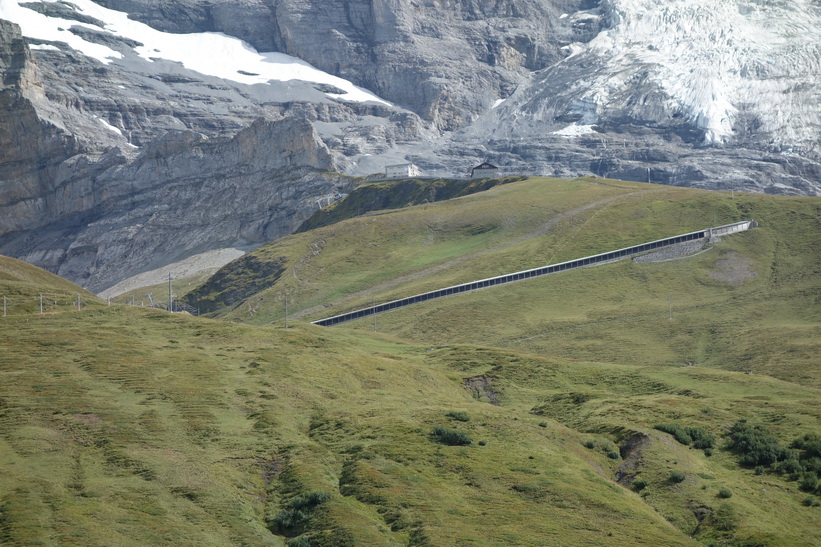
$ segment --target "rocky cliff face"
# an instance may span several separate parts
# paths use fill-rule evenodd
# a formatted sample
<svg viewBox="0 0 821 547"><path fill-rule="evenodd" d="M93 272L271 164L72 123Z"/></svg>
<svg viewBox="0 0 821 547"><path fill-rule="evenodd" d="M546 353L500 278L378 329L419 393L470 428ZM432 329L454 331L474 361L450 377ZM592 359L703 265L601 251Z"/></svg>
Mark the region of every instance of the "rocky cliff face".
<svg viewBox="0 0 821 547"><path fill-rule="evenodd" d="M491 160L506 174L596 175L669 184L790 194L821 195L821 44L821 7L812 0L786 2L672 0L660 6L650 0L219 0L77 0L66 2L5 0L0 6L0 252L21 257L97 289L166 261L225 245L252 246L295 227L315 200L344 190L345 178L319 175L325 169L361 176L383 171L385 164L413 160L429 175L462 176L480 161Z"/></svg>
<svg viewBox="0 0 821 547"><path fill-rule="evenodd" d="M27 227L37 218L47 215L41 196L47 192L61 162L82 151L82 145L70 132L61 127L41 118L38 111L45 101L44 91L38 71L20 33L20 28L12 23L0 20L0 73L3 77L0 93L0 179L2 183L0 205L0 233Z"/></svg>
<svg viewBox="0 0 821 547"><path fill-rule="evenodd" d="M322 173L339 171L352 162L347 155L380 153L397 141L417 140L428 128L415 114L372 102L343 102L328 97L340 91L309 82L291 81L279 86L249 85L200 74L176 63L159 60L147 61L134 53L135 43L116 35L71 27L77 33L122 55L118 62L104 64L58 42L24 40L18 26L0 19L0 66L3 76L0 110L0 252L25 259L97 291L127 277L197 253L225 247L249 248L291 232L322 203L347 190L349 178ZM89 19L83 14L59 4L40 4L79 24ZM319 137L315 124L338 149L331 151Z"/></svg>
<svg viewBox="0 0 821 547"><path fill-rule="evenodd" d="M591 8L593 0L492 0L442 1L382 0L345 0L337 2L318 0L187 0L169 3L152 0L101 0L101 4L130 14L137 19L169 32L218 31L240 37L262 51L281 51L305 60L321 69L348 79L388 100L419 114L442 130L449 131L464 127L498 100L509 96L530 72L544 68L565 57L562 48L573 42L590 40L599 31L597 23L564 21L561 14Z"/></svg>
<svg viewBox="0 0 821 547"><path fill-rule="evenodd" d="M94 291L100 291L132 273L153 269L202 251L230 247L247 248L288 234L316 210L322 197L325 203L350 189L350 179L329 171L334 167L330 152L307 121L288 117L278 122L259 120L229 140L213 141L191 131L170 132L148 145L136 158L127 158L116 148L99 157L80 156L58 181L56 190L43 201L77 207L59 209L49 223L7 234L0 241L6 251L80 283Z"/></svg>

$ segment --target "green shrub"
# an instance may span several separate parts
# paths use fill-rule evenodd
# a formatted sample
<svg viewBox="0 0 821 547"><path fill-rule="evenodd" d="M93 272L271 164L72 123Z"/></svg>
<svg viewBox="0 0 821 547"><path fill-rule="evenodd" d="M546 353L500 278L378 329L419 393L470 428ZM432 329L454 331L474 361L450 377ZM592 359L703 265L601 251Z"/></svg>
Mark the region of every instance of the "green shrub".
<svg viewBox="0 0 821 547"><path fill-rule="evenodd" d="M634 491L638 492L646 488L648 484L647 481L641 478L637 478L632 482L631 487Z"/></svg>
<svg viewBox="0 0 821 547"><path fill-rule="evenodd" d="M620 454L617 452L612 450L608 452L607 453L607 457L615 460L620 458Z"/></svg>
<svg viewBox="0 0 821 547"><path fill-rule="evenodd" d="M671 435L680 443L686 445L692 444L695 448L702 449L710 449L715 446L716 438L714 435L701 428L695 427L686 427L676 423L667 423L654 426L655 429L665 432Z"/></svg>
<svg viewBox="0 0 821 547"><path fill-rule="evenodd" d="M308 536L303 535L291 539L287 541L287 547L314 547L314 543Z"/></svg>
<svg viewBox="0 0 821 547"><path fill-rule="evenodd" d="M460 411L451 411L446 413L446 416L452 419L457 421L466 422L470 421L470 417L466 412Z"/></svg>
<svg viewBox="0 0 821 547"><path fill-rule="evenodd" d="M442 426L435 426L432 432L432 436L436 442L451 446L456 446L469 445L472 443L472 439L465 433Z"/></svg>
<svg viewBox="0 0 821 547"><path fill-rule="evenodd" d="M698 449L710 449L714 448L716 440L716 436L708 432L703 429L694 427L689 427L685 429L692 439L693 441L693 446Z"/></svg>
<svg viewBox="0 0 821 547"><path fill-rule="evenodd" d="M687 429L678 423L669 423L667 424L658 424L653 427L656 429L665 432L673 436L680 444L688 445L692 442L692 438L687 431Z"/></svg>
<svg viewBox="0 0 821 547"><path fill-rule="evenodd" d="M486 446L486 441L482 440L481 439L478 443L479 446Z"/></svg>
<svg viewBox="0 0 821 547"><path fill-rule="evenodd" d="M732 497L732 493L729 489L725 488L721 488L718 493L718 497L720 498L727 499Z"/></svg>
<svg viewBox="0 0 821 547"><path fill-rule="evenodd" d="M813 457L813 458L802 460L802 465L806 471L811 471L816 473L816 475L821 476L821 458Z"/></svg>
<svg viewBox="0 0 821 547"><path fill-rule="evenodd" d="M803 470L802 466L798 460L794 458L790 458L777 463L773 466L773 470L778 473L789 474L796 474Z"/></svg>
<svg viewBox="0 0 821 547"><path fill-rule="evenodd" d="M791 444L791 448L798 449L802 451L800 458L801 460L816 458L821 459L821 435L815 434L805 434L804 436L796 440Z"/></svg>
<svg viewBox="0 0 821 547"><path fill-rule="evenodd" d="M765 473L765 469L763 466L759 465L760 466L756 466L754 472L755 475L762 475Z"/></svg>
<svg viewBox="0 0 821 547"><path fill-rule="evenodd" d="M732 426L729 432L729 437L727 448L739 454L741 464L747 466L770 465L788 458L789 452L779 444L778 440L770 433L760 426L752 426L741 420Z"/></svg>
<svg viewBox="0 0 821 547"><path fill-rule="evenodd" d="M596 445L594 441L590 440L583 442L583 446L584 446L589 449L594 449Z"/></svg>
<svg viewBox="0 0 821 547"><path fill-rule="evenodd" d="M311 517L314 510L320 505L329 500L331 496L328 492L320 491L313 491L303 495L297 496L289 501L286 505L273 519L271 523L271 530L275 532L283 532L296 529L306 523Z"/></svg>
<svg viewBox="0 0 821 547"><path fill-rule="evenodd" d="M545 428L549 425L545 422L541 422L537 425L539 425L539 427Z"/></svg>
<svg viewBox="0 0 821 547"><path fill-rule="evenodd" d="M821 506L821 502L813 496L807 496L802 502L804 506L812 507L817 506Z"/></svg>
<svg viewBox="0 0 821 547"><path fill-rule="evenodd" d="M669 481L673 483L680 483L684 481L686 477L686 476L683 472L679 471L673 471L669 477Z"/></svg>
<svg viewBox="0 0 821 547"><path fill-rule="evenodd" d="M799 480L799 490L806 492L815 492L818 486L818 480L816 474L813 472L803 472Z"/></svg>

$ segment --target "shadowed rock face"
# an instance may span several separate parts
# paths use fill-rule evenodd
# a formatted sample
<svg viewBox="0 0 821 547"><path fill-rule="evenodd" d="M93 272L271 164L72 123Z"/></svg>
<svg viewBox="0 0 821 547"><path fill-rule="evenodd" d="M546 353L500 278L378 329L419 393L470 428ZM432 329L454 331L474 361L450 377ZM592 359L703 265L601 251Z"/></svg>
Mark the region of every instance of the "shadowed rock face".
<svg viewBox="0 0 821 547"><path fill-rule="evenodd" d="M37 107L45 102L43 86L38 72L17 25L0 20L0 72L2 79L0 90L0 174L0 197L0 233L26 227L34 217L47 214L39 197L47 191L60 163L81 151L83 147L69 131L41 119Z"/></svg>
<svg viewBox="0 0 821 547"><path fill-rule="evenodd" d="M251 247L288 234L317 209L316 196L333 196L349 189L349 178L326 173L334 167L330 153L306 120L287 118L277 122L259 120L230 140L213 142L194 132L172 132L155 141L134 159L124 158L117 148L98 158L83 157L43 202L64 205L55 216L35 228L10 233L0 238L4 252L44 266L97 292L136 272L150 270L201 251L224 247ZM65 204L80 204L70 210Z"/></svg>

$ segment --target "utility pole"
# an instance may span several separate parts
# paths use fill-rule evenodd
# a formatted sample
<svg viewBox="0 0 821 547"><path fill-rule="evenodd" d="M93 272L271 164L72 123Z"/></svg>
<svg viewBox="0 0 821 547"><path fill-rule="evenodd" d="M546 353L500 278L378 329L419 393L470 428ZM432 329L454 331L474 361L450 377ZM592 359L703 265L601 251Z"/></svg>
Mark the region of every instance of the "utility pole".
<svg viewBox="0 0 821 547"><path fill-rule="evenodd" d="M135 298L132 294L131 301L131 306L134 306L135 304Z"/></svg>
<svg viewBox="0 0 821 547"><path fill-rule="evenodd" d="M672 320L672 313L671 300L671 296L669 293L667 297L668 305L668 319L671 320Z"/></svg>
<svg viewBox="0 0 821 547"><path fill-rule="evenodd" d="M42 315L43 311L43 297L41 293L40 295L40 315Z"/></svg>
<svg viewBox="0 0 821 547"><path fill-rule="evenodd" d="M285 328L287 331L288 327L288 305L287 294L285 294L284 297L285 317Z"/></svg>
<svg viewBox="0 0 821 547"><path fill-rule="evenodd" d="M376 332L376 318L375 301L375 297L372 298L373 324L373 331Z"/></svg>
<svg viewBox="0 0 821 547"><path fill-rule="evenodd" d="M168 310L169 312L173 312L172 296L172 279L171 274L169 271L168 278Z"/></svg>
<svg viewBox="0 0 821 547"><path fill-rule="evenodd" d="M78 311L81 311L81 299L80 294L77 294L77 303Z"/></svg>
<svg viewBox="0 0 821 547"><path fill-rule="evenodd" d="M6 317L7 313L6 314L7 309L6 304L6 297L4 294L3 299L3 316Z"/></svg>

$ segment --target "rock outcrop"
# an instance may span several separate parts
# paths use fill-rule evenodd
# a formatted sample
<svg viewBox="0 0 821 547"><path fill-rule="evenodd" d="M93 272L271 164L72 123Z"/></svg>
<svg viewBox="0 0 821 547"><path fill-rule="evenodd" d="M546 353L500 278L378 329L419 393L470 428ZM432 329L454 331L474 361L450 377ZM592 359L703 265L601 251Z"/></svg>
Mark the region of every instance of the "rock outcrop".
<svg viewBox="0 0 821 547"><path fill-rule="evenodd" d="M45 103L45 95L40 75L17 25L0 19L0 72L2 79L0 90L0 221L0 234L29 226L39 218L45 217L49 212L44 205L42 196L48 192L59 165L64 161L83 150L81 143L69 131L42 118L37 110Z"/></svg>
<svg viewBox="0 0 821 547"><path fill-rule="evenodd" d="M334 173L332 155L306 119L288 118L274 122L259 120L229 140L212 140L190 131L171 132L147 146L139 155L131 159L116 147L99 157L79 156L63 170L52 193L43 197L43 203L56 203L51 221L29 229L12 232L0 238L2 251L39 265L98 292L135 273L152 269L200 252L224 247L249 248L290 233L318 208L320 198L329 201L350 189L351 179Z"/></svg>
<svg viewBox="0 0 821 547"><path fill-rule="evenodd" d="M590 0L565 0L549 2L538 0L472 0L456 2L417 2L409 0L346 0L335 2L320 0L188 0L165 2L154 0L101 0L101 4L130 14L136 19L168 32L218 31L242 38L261 51L279 51L304 59L319 68L347 79L433 122L441 130L449 131L464 127L498 100L508 97L531 72L544 68L564 57L562 48L573 42L590 40L599 30L597 25L565 21L561 14L590 8L594 2Z"/></svg>

